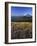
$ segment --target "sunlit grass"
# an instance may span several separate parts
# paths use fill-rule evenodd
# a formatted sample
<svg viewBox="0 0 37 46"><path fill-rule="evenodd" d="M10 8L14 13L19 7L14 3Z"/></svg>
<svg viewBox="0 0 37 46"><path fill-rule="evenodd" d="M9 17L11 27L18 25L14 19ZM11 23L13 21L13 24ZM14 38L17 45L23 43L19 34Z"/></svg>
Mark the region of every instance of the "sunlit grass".
<svg viewBox="0 0 37 46"><path fill-rule="evenodd" d="M14 26L14 31L17 30L21 30L19 29L23 30L28 29L32 29L32 22L11 22L11 28L12 30Z"/></svg>

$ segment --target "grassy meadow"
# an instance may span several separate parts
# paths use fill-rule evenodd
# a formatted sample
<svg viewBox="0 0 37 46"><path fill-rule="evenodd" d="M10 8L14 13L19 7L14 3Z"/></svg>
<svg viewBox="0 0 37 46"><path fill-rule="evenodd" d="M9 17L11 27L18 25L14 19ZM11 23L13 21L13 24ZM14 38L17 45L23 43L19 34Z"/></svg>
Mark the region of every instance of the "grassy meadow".
<svg viewBox="0 0 37 46"><path fill-rule="evenodd" d="M11 37L12 35L11 39L21 39L28 38L32 38L32 22L11 22L11 28L12 32L11 30Z"/></svg>
<svg viewBox="0 0 37 46"><path fill-rule="evenodd" d="M12 30L14 27L14 31L23 30L25 31L27 29L32 29L32 22L12 22L11 24Z"/></svg>

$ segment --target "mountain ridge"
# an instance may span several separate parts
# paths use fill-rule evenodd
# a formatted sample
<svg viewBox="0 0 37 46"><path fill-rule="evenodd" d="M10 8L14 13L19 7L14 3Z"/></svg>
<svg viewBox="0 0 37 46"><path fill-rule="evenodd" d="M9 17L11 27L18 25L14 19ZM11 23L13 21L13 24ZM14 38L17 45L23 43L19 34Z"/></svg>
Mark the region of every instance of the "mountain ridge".
<svg viewBox="0 0 37 46"><path fill-rule="evenodd" d="M32 21L32 16L30 15L26 16L11 16L11 21L17 21L15 22L22 21Z"/></svg>

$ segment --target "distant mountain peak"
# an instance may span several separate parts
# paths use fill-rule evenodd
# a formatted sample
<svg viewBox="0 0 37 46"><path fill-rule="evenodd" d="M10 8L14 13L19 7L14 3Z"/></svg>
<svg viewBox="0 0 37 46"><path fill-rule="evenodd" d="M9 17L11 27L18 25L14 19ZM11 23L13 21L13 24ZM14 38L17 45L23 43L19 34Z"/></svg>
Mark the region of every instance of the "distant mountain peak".
<svg viewBox="0 0 37 46"><path fill-rule="evenodd" d="M28 17L32 17L31 16L30 14L28 14L24 16Z"/></svg>

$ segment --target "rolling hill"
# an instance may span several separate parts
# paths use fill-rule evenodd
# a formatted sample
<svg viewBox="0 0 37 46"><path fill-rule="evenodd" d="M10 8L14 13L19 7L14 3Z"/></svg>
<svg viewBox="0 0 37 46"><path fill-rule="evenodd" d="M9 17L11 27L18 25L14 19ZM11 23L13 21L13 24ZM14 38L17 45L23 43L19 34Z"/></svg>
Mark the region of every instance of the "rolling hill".
<svg viewBox="0 0 37 46"><path fill-rule="evenodd" d="M32 22L32 16L28 14L24 16L11 16L11 22L25 22L23 21L28 22Z"/></svg>

